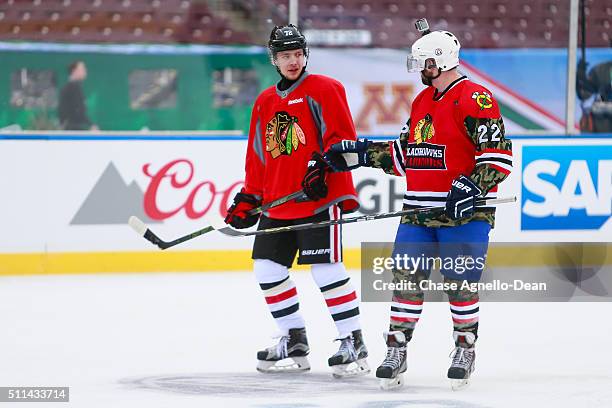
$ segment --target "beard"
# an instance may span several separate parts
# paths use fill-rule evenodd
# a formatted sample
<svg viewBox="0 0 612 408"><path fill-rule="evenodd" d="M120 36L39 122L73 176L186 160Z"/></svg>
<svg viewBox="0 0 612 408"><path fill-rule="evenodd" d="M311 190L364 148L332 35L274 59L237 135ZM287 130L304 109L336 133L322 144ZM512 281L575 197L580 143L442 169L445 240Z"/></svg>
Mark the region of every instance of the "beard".
<svg viewBox="0 0 612 408"><path fill-rule="evenodd" d="M432 86L432 81L440 76L442 72L439 68L438 71L438 73L434 76L428 76L423 72L425 71L421 71L421 80L424 85L428 86Z"/></svg>
<svg viewBox="0 0 612 408"><path fill-rule="evenodd" d="M421 81L424 85L428 86L432 86L432 78L428 77L422 73L421 74Z"/></svg>

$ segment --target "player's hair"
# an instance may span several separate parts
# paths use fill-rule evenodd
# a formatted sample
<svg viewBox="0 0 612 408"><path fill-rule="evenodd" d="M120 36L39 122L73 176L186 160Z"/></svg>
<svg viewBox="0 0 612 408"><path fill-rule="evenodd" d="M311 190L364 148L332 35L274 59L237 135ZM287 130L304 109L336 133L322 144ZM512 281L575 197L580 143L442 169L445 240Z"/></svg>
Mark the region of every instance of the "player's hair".
<svg viewBox="0 0 612 408"><path fill-rule="evenodd" d="M68 74L71 75L80 63L84 64L84 61L80 60L76 60L69 64L67 68Z"/></svg>

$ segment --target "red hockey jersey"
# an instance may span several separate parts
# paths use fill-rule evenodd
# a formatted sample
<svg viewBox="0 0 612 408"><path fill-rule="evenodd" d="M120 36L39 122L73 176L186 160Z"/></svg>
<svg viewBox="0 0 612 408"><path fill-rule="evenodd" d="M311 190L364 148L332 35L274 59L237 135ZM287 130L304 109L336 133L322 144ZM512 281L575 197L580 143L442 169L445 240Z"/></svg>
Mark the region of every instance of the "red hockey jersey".
<svg viewBox="0 0 612 408"><path fill-rule="evenodd" d="M336 80L320 75L315 75L306 72L289 89L282 91L273 86L263 91L256 100L252 112L246 159L246 167L245 188L246 192L263 198L264 204L299 190L309 161L313 152L324 152L331 144L339 142L344 139L356 140L356 133L347 102L344 87ZM329 192L327 198L317 201L293 201L271 209L265 214L272 218L283 219L295 219L311 216L324 210L334 204L339 204L344 212L354 211L359 207L351 173L328 173L327 182Z"/></svg>
<svg viewBox="0 0 612 408"><path fill-rule="evenodd" d="M428 206L443 206L453 180L462 174L471 178L481 189L487 198L495 197L497 186L510 172L512 167L511 141L504 138L504 127L499 108L490 91L462 76L441 93L431 86L426 88L414 99L410 117L397 140L386 143L373 143L369 150L370 159L375 167L383 168L387 173L406 177L407 190L404 197L404 208L414 208ZM434 219L407 219L403 221L432 226L455 225L471 220L453 221L441 216ZM493 223L494 208L480 207L473 219L480 219Z"/></svg>

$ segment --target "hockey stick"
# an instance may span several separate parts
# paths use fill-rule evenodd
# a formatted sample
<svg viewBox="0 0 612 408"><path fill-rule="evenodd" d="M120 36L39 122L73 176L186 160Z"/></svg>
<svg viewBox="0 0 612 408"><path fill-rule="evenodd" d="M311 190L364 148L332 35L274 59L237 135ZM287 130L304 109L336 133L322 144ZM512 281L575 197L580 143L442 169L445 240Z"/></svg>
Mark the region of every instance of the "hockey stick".
<svg viewBox="0 0 612 408"><path fill-rule="evenodd" d="M373 214L335 220L331 220L288 226L271 228L254 231L244 231L235 229L227 225L220 219L206 219L218 231L226 235L236 237L253 236L291 231L302 230L327 226L345 224L382 219L407 215L426 214L444 213L445 207L424 207L420 208L384 213ZM508 197L506 198L482 199L477 201L477 207L496 205L516 202L516 197Z"/></svg>
<svg viewBox="0 0 612 408"><path fill-rule="evenodd" d="M216 229L214 226L208 226L191 233L183 236L171 241L165 241L160 238L148 228L144 222L134 215L129 218L128 224L140 235L163 250L200 236ZM271 208L281 205L291 200L301 198L305 196L302 189L300 190L249 211L248 214L251 215L259 214L266 211ZM224 222L222 226L227 226Z"/></svg>

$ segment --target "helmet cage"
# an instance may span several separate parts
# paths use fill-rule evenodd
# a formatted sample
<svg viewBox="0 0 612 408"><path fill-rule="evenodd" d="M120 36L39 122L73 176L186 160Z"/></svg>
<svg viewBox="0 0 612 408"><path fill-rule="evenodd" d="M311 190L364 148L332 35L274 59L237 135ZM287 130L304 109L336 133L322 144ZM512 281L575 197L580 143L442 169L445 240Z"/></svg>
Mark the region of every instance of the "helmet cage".
<svg viewBox="0 0 612 408"><path fill-rule="evenodd" d="M438 66L438 62L435 58L435 56L432 56L421 54L418 55L408 54L406 63L407 67L407 71L410 73L419 72L423 71L426 67L426 63L427 59L433 58L436 62L436 66Z"/></svg>

